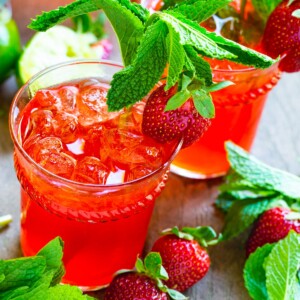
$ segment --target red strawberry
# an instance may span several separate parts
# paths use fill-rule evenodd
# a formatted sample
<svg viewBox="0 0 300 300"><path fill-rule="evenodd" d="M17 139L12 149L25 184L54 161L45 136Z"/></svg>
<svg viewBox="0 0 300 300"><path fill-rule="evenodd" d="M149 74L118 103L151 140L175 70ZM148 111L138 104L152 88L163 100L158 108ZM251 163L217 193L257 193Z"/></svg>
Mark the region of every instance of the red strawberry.
<svg viewBox="0 0 300 300"><path fill-rule="evenodd" d="M182 148L187 147L199 139L204 133L210 125L210 120L201 116L195 108L192 99L190 99L184 103L181 107L175 110L168 111L164 111L168 101L177 91L177 86L173 87L167 91L164 90L165 86L164 84L155 90L150 96L146 104L143 115L142 129L144 134L149 136L161 143L165 143L175 139L179 139L183 136L184 140Z"/></svg>
<svg viewBox="0 0 300 300"><path fill-rule="evenodd" d="M264 212L255 225L248 239L246 246L246 255L248 256L255 251L257 247L260 247L267 243L273 243L278 241L286 237L290 230L293 230L300 234L300 214L292 212L289 208L275 207Z"/></svg>
<svg viewBox="0 0 300 300"><path fill-rule="evenodd" d="M159 290L155 281L145 275L143 275L133 272L128 273L124 273L116 276L106 290L104 300L127 300L137 299L150 300L154 299L161 300L168 300L168 297L166 293Z"/></svg>
<svg viewBox="0 0 300 300"><path fill-rule="evenodd" d="M131 300L135 299L148 300L166 300L175 298L184 300L186 297L177 291L169 289L163 284L161 280L168 280L168 275L162 264L162 260L159 253L150 252L145 258L144 262L138 258L136 264L136 271L125 271L117 275L110 284L105 293L104 300Z"/></svg>
<svg viewBox="0 0 300 300"><path fill-rule="evenodd" d="M210 258L205 248L198 243L206 245L211 244L215 244L217 240L212 240L216 235L214 231L209 227L183 228L181 233L176 227L171 230L172 234L168 234L158 239L153 246L152 251L159 252L162 258L164 268L165 268L169 276L169 280L164 282L169 288L173 288L181 292L184 291L192 286L206 275L210 266ZM211 243L206 243L205 239L211 240Z"/></svg>
<svg viewBox="0 0 300 300"><path fill-rule="evenodd" d="M268 55L274 58L286 54L286 55L281 61L279 66L282 71L289 72L295 72L300 71L300 19L292 15L295 10L300 9L300 0L295 0L289 5L290 0L285 0L277 6L268 19L263 38L263 45L265 50Z"/></svg>

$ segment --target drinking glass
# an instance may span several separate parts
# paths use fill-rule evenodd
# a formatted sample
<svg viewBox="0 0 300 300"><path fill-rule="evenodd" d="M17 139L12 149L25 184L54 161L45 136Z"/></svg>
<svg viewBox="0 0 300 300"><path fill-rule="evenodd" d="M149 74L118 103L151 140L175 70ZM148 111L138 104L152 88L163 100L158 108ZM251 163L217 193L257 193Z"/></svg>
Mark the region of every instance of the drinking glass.
<svg viewBox="0 0 300 300"><path fill-rule="evenodd" d="M133 269L137 257L142 251L155 201L165 185L171 161L179 150L181 144L175 145L170 156L153 172L141 178L120 184L111 184L105 185L81 183L66 179L49 172L36 163L25 151L22 145L20 124L22 119L22 112L37 90L58 85L75 80L90 78L96 78L103 83L109 84L114 74L121 69L121 65L107 61L78 61L61 64L47 69L38 74L19 90L13 101L10 114L10 129L15 148L14 157L16 173L21 186L21 246L25 256L35 255L44 245L57 236L61 237L64 242L64 252L63 261L66 269L66 273L61 282L79 286L84 290L95 290L107 285L112 279L113 274L120 269Z"/></svg>

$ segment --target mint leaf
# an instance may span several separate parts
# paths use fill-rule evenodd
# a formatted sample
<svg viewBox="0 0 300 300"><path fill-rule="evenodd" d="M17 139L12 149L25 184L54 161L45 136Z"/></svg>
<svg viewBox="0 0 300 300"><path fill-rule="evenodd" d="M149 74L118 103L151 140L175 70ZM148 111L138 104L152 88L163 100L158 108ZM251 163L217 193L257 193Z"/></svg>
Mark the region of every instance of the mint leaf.
<svg viewBox="0 0 300 300"><path fill-rule="evenodd" d="M224 241L230 239L238 235L251 225L256 219L260 214L267 210L274 200L267 197L263 197L260 199L258 198L254 199L250 199L239 201L234 202L230 208L227 215L226 214L225 224L224 228L222 232Z"/></svg>
<svg viewBox="0 0 300 300"><path fill-rule="evenodd" d="M123 59L125 65L129 65L133 59L140 41L143 35L144 29L144 25L140 19L140 12L135 8L133 13L131 10L134 6L127 0L92 0L88 1L84 0L78 0L68 5L49 12L46 12L34 19L28 27L35 30L41 31L45 31L55 25L64 21L69 18L73 18L79 15L95 11L102 8L111 23L118 37ZM136 17L138 13L139 17Z"/></svg>
<svg viewBox="0 0 300 300"><path fill-rule="evenodd" d="M220 9L231 2L233 0L216 0L212 1L202 0L190 0L186 1L180 1L180 3L174 8L171 11L180 13L189 19L198 22L196 23L200 23L204 21L210 17Z"/></svg>
<svg viewBox="0 0 300 300"><path fill-rule="evenodd" d="M210 94L203 90L197 90L199 91L194 91L192 92L194 103L196 109L200 115L206 118L214 118L215 116L215 109L212 98Z"/></svg>
<svg viewBox="0 0 300 300"><path fill-rule="evenodd" d="M198 24L188 20L183 17L182 15L173 13L167 11L164 13L156 13L160 19L164 21L168 26L172 26L177 33L178 33L180 37L180 41L182 45L188 45L192 46L197 49L200 53L209 57L214 57L219 59L223 59L225 58L229 59L235 57L235 55L219 47L213 40L209 38L205 35L198 29L201 28Z"/></svg>
<svg viewBox="0 0 300 300"><path fill-rule="evenodd" d="M149 11L147 9L140 5L129 0L117 0L119 3L128 9L144 23L145 22L146 22L150 15Z"/></svg>
<svg viewBox="0 0 300 300"><path fill-rule="evenodd" d="M47 298L50 300L50 299L61 300L72 300L74 299L83 300L96 299L87 295L83 295L81 290L77 287L76 286L64 285L57 285L54 287L52 287L48 289L47 294Z"/></svg>
<svg viewBox="0 0 300 300"><path fill-rule="evenodd" d="M300 266L300 235L291 230L287 237L277 243L272 250L269 256L265 259L264 266L266 273L266 283L268 295L270 300L294 300L295 285L298 281L296 276Z"/></svg>
<svg viewBox="0 0 300 300"><path fill-rule="evenodd" d="M265 259L270 253L274 246L274 244L265 244L264 246L256 249L256 251L249 256L244 267L243 273L245 284L246 289L247 288L248 292L252 299L257 300L268 300L269 298L267 293L266 282L266 277L265 270L263 266Z"/></svg>
<svg viewBox="0 0 300 300"><path fill-rule="evenodd" d="M168 62L169 64L168 69L168 75L167 79L166 88L167 90L174 86L178 80L181 73L182 72L185 61L185 54L184 49L180 42L180 38L178 33L170 26L168 26L169 33L167 37L167 41L166 46L167 44Z"/></svg>
<svg viewBox="0 0 300 300"><path fill-rule="evenodd" d="M251 0L253 7L254 5L255 10L260 16L266 22L269 16L280 2L282 2L282 0Z"/></svg>
<svg viewBox="0 0 300 300"><path fill-rule="evenodd" d="M41 277L44 272L46 268L46 261L44 257L29 257L27 258L23 258L15 259L4 261L4 267L2 272L5 278L0 284L0 293L12 289L22 286L30 286Z"/></svg>
<svg viewBox="0 0 300 300"><path fill-rule="evenodd" d="M233 41L227 39L213 32L209 32L204 28L199 26L198 30L205 36L210 39L217 44L218 47L227 51L233 55L232 57L228 57L229 60L248 66L252 66L258 68L265 68L269 67L277 61L269 57L254 50L248 48L244 46ZM215 58L219 59L216 55Z"/></svg>
<svg viewBox="0 0 300 300"><path fill-rule="evenodd" d="M212 73L211 68L208 62L207 62L202 58L198 54L194 49L192 46L184 46L184 49L188 58L191 62L192 66L192 70L194 70L195 74L198 79L204 79L207 86L209 86L213 83L212 78Z"/></svg>
<svg viewBox="0 0 300 300"><path fill-rule="evenodd" d="M53 278L51 284L52 285L58 284L61 280L62 278L65 273L64 267L62 263L63 251L63 247L64 243L60 237L57 237L51 241L43 248L37 253L37 256L41 256L45 258L46 260L46 267L45 271L50 271L54 273Z"/></svg>
<svg viewBox="0 0 300 300"><path fill-rule="evenodd" d="M265 164L261 162L241 148L237 146L231 142L226 142L226 147L228 155L228 158L232 168L242 177L248 181L252 184L262 189L280 193L285 196L295 199L300 199L300 180L298 177L286 172L270 167Z"/></svg>
<svg viewBox="0 0 300 300"><path fill-rule="evenodd" d="M166 65L167 61L166 45L167 27L162 21L159 21L148 27L137 51L136 57L132 64L114 75L108 95L107 103L109 107L110 111L119 110L124 107L131 105L140 100L150 92L153 87L160 79Z"/></svg>

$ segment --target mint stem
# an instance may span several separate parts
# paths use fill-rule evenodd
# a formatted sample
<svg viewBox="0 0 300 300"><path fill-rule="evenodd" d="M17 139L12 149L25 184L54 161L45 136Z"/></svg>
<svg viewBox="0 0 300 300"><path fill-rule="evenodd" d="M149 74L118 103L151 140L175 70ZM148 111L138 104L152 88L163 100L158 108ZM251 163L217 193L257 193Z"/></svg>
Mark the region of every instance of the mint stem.
<svg viewBox="0 0 300 300"><path fill-rule="evenodd" d="M0 228L2 228L8 226L8 224L12 222L12 220L13 220L11 215L4 215L6 216L1 216L0 219Z"/></svg>

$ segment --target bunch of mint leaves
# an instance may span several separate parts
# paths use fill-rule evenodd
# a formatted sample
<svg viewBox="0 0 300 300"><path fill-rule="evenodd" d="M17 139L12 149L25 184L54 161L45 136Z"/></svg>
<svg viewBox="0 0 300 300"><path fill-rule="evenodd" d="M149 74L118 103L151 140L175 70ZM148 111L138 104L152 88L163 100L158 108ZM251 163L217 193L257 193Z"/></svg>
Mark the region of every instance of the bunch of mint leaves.
<svg viewBox="0 0 300 300"><path fill-rule="evenodd" d="M68 285L59 285L61 279L65 272L62 261L63 253L63 241L58 237L51 241L34 256L7 260L0 260L0 299L3 300L51 300L55 299L74 300L91 300L95 298L85 295L83 295L81 290L77 287Z"/></svg>
<svg viewBox="0 0 300 300"><path fill-rule="evenodd" d="M257 300L293 300L300 299L300 283L299 279L300 255L300 235L292 231L283 239L273 244L266 244L262 247L257 248L255 252L251 254L246 262L244 269L244 277L245 285L252 299Z"/></svg>
<svg viewBox="0 0 300 300"><path fill-rule="evenodd" d="M32 21L28 28L40 31L44 31L61 22L73 17L102 9L109 20L118 38L125 68L114 75L108 95L107 103L110 111L115 111L131 105L145 97L161 79L163 72L167 67L166 90L178 83L178 93L169 100L167 110L178 108L192 96L196 108L201 115L208 118L214 117L215 113L210 93L230 85L230 82L213 83L211 67L202 57L206 57L230 60L239 63L259 68L266 68L276 62L269 57L208 31L199 25L217 11L232 1L228 0L193 0L181 1L165 10L154 13L150 15L149 11L138 4L132 3L128 0L78 0L68 5L49 12L45 12Z"/></svg>
<svg viewBox="0 0 300 300"><path fill-rule="evenodd" d="M300 204L300 178L296 176L278 169L273 168L261 162L241 148L230 142L226 142L226 148L229 162L230 162L231 169L225 179L225 183L220 186L220 193L215 204L226 213L225 224L223 231L223 239L228 240L238 235L251 226L256 219L265 211L273 207L280 206L289 207L295 210L299 210Z"/></svg>

